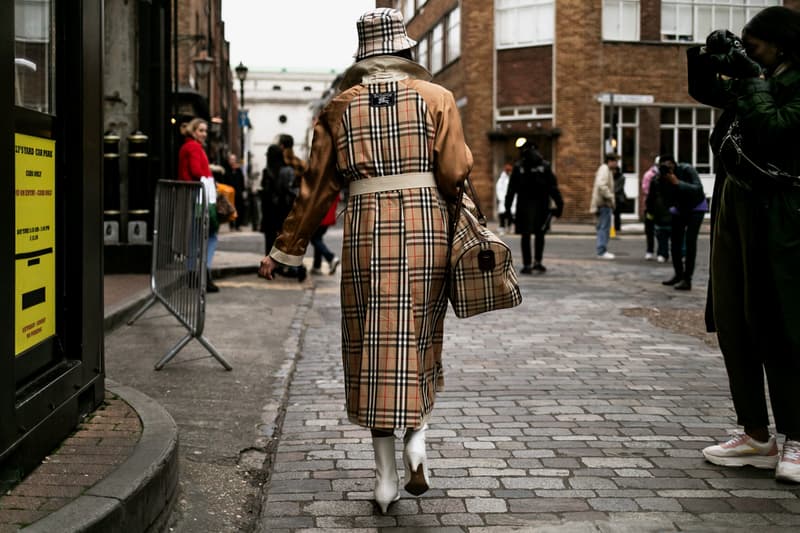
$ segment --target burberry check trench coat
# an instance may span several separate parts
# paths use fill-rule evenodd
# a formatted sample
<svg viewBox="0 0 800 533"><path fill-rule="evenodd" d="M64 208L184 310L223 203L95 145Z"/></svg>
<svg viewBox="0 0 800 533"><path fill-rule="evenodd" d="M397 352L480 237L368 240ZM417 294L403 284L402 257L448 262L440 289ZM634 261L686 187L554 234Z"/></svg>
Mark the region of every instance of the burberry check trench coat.
<svg viewBox="0 0 800 533"><path fill-rule="evenodd" d="M365 427L383 429L421 426L432 409L436 395L443 385L442 351L443 323L448 303L444 288L448 244L446 199L455 199L457 188L472 169L472 157L464 139L460 118L452 93L428 81L431 75L416 63L393 56L373 56L354 64L345 74L339 93L323 110L315 126L308 169L299 196L270 254L277 262L299 266L310 238L336 195L352 181L406 173L433 172L437 187L393 190L350 197L345 211L341 278L342 344L346 407L349 421Z"/></svg>

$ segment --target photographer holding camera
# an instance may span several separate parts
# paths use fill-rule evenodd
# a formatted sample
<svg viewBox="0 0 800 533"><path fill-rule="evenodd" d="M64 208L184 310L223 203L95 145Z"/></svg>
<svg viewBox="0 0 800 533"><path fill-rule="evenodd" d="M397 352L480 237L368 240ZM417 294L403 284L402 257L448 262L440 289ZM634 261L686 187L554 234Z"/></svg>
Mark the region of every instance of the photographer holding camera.
<svg viewBox="0 0 800 533"><path fill-rule="evenodd" d="M677 163L671 154L661 154L659 158L659 179L661 192L663 193L671 215L671 229L670 236L672 261L674 274L672 278L663 282L663 285L672 286L677 290L691 290L691 283L695 265L698 235L705 214L708 210L708 206L697 170L687 163Z"/></svg>
<svg viewBox="0 0 800 533"><path fill-rule="evenodd" d="M795 388L800 381L800 217L800 152L796 149L800 131L800 12L778 6L761 10L744 27L741 40L729 31L719 30L709 35L705 46L687 50L689 93L698 101L724 110L709 141L715 154L716 179L712 204L712 231L709 294L705 318L710 332L716 330L727 371L737 422L745 430L724 443L703 449L703 454L710 463L727 466L751 465L759 468L776 469L776 479L800 483L800 405ZM770 434L763 375L766 373L776 432L786 435L780 454L776 437Z"/></svg>

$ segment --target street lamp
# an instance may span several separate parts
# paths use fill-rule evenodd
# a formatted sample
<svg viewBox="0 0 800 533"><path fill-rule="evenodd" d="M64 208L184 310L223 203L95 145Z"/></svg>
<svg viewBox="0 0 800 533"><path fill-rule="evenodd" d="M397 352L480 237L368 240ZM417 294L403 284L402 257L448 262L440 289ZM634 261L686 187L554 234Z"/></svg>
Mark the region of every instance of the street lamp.
<svg viewBox="0 0 800 533"><path fill-rule="evenodd" d="M196 74L201 78L205 78L210 72L211 68L214 64L214 59L209 56L207 50L201 50L196 57L192 60L194 65Z"/></svg>
<svg viewBox="0 0 800 533"><path fill-rule="evenodd" d="M245 150L244 127L245 122L243 112L245 103L244 98L244 82L247 78L248 68L240 61L239 65L235 67L236 75L240 83L240 117L239 121L240 127L241 153L241 161L244 161L245 155Z"/></svg>

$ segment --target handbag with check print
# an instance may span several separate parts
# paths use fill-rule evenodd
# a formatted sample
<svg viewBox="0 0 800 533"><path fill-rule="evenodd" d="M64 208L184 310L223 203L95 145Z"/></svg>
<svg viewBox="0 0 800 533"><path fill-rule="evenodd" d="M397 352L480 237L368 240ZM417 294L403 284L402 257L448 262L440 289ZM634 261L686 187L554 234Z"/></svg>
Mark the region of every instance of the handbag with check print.
<svg viewBox="0 0 800 533"><path fill-rule="evenodd" d="M521 303L522 298L512 260L512 252L506 244L486 227L486 219L479 207L476 194L470 182L467 178L464 183L469 187L472 197L465 196L464 186L460 188L454 216L451 221L449 235L450 242L447 279L449 300L457 317L464 318L490 311L515 307Z"/></svg>

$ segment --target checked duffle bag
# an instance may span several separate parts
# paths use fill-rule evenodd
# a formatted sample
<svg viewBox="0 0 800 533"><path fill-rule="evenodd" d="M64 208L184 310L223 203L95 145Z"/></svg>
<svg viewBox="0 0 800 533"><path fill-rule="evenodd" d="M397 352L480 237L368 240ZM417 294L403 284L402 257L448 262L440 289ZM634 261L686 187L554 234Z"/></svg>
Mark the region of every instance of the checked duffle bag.
<svg viewBox="0 0 800 533"><path fill-rule="evenodd" d="M509 247L486 227L486 219L480 208L472 185L467 178L464 183L469 187L472 197L465 196L464 186L460 188L455 210L451 220L449 235L450 242L447 281L448 285L448 296L452 307L457 317L465 318L490 311L515 307L521 303L522 298Z"/></svg>

